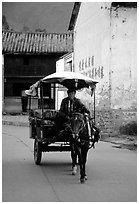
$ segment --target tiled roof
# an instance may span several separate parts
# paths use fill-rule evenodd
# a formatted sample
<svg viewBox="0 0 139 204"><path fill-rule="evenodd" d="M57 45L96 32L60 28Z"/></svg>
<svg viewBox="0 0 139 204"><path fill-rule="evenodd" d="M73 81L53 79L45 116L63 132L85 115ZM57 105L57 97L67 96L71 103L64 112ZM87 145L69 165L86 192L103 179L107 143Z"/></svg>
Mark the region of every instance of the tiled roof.
<svg viewBox="0 0 139 204"><path fill-rule="evenodd" d="M2 31L2 49L3 53L34 53L38 54L49 53L58 53L69 52L73 51L73 32L61 33L28 33L16 32L6 31Z"/></svg>

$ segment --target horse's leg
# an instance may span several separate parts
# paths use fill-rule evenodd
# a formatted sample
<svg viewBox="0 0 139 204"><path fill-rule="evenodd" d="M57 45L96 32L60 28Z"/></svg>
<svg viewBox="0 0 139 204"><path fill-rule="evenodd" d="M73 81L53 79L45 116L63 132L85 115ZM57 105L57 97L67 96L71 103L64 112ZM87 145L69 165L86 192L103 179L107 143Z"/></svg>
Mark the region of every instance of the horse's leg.
<svg viewBox="0 0 139 204"><path fill-rule="evenodd" d="M75 150L75 146L74 143L71 142L70 146L71 144L71 151L72 165L72 175L75 175L77 170L77 154Z"/></svg>
<svg viewBox="0 0 139 204"><path fill-rule="evenodd" d="M85 181L84 173L83 166L83 160L82 156L81 147L77 145L76 144L76 149L79 160L80 172L80 179L81 183L84 183Z"/></svg>
<svg viewBox="0 0 139 204"><path fill-rule="evenodd" d="M87 180L86 166L87 157L88 149L89 146L86 142L82 147L81 152L83 160L83 169L85 180Z"/></svg>

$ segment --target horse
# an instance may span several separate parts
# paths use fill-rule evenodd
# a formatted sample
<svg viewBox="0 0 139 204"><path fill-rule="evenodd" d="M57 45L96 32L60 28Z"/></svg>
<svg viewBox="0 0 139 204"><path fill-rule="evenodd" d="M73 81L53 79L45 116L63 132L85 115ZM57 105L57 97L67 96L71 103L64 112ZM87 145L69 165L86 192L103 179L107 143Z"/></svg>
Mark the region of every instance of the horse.
<svg viewBox="0 0 139 204"><path fill-rule="evenodd" d="M67 138L68 141L70 141L71 152L72 166L72 175L74 175L76 174L77 166L77 156L78 158L80 169L80 182L83 183L87 180L86 168L87 154L89 149L93 147L95 142L98 142L99 138L99 129L95 127L95 126L91 121L88 114L82 114L78 112L74 112L76 113L72 113L70 120L64 123L64 118L60 117L57 118L57 126L54 127L55 132L58 132L58 134L56 138L60 138L62 137ZM62 126L60 125L63 124Z"/></svg>
<svg viewBox="0 0 139 204"><path fill-rule="evenodd" d="M70 123L71 133L71 150L72 166L73 170L72 173L74 175L76 174L77 162L77 157L78 155L78 159L80 168L80 182L83 183L87 180L86 167L87 155L88 151L93 145L94 139L93 141L92 135L91 128L89 124L89 119L87 114L84 115L80 113L73 113L71 119Z"/></svg>

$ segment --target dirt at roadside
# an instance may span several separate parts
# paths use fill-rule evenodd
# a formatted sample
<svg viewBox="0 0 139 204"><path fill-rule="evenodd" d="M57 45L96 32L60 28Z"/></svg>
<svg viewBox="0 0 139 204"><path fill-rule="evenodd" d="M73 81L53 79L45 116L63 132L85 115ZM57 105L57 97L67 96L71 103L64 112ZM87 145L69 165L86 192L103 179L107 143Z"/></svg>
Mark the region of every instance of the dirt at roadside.
<svg viewBox="0 0 139 204"><path fill-rule="evenodd" d="M107 142L111 142L113 145L113 147L118 148L128 149L130 150L137 151L137 138L136 134L135 136L131 135L133 136L127 135L120 135L120 136L104 137L101 139L102 141Z"/></svg>

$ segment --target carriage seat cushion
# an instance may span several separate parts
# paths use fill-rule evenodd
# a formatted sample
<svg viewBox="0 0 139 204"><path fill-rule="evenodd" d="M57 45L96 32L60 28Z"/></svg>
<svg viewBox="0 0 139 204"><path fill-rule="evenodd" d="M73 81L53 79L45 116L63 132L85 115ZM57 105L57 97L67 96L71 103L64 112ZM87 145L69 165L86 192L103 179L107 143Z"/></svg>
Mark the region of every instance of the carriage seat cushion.
<svg viewBox="0 0 139 204"><path fill-rule="evenodd" d="M44 109L43 114L44 119L55 120L59 111L52 109ZM42 118L42 110L40 109L34 109L36 110L32 110L32 116L39 118Z"/></svg>

